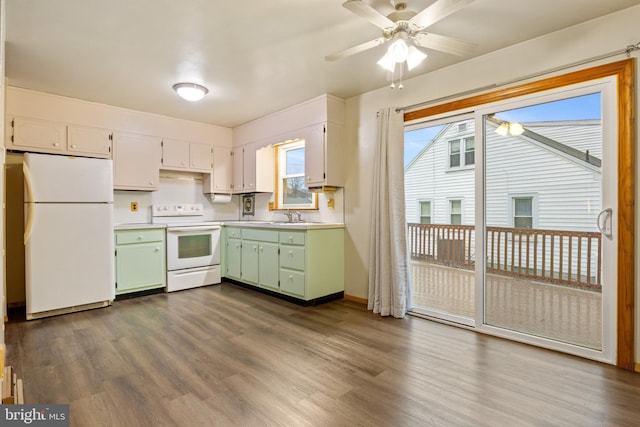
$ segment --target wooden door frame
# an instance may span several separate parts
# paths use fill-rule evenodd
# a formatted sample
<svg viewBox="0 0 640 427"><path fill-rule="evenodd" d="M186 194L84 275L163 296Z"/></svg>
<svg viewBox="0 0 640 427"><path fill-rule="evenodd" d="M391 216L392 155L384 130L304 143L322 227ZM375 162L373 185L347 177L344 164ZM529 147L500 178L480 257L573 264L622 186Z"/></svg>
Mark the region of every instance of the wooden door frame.
<svg viewBox="0 0 640 427"><path fill-rule="evenodd" d="M408 122L454 111L473 108L482 105L550 90L598 79L614 76L617 81L618 147L618 242L617 271L617 351L616 366L630 370L634 370L634 336L635 332L634 317L635 235L635 106L634 86L635 58L624 60L518 85L404 113L404 121Z"/></svg>

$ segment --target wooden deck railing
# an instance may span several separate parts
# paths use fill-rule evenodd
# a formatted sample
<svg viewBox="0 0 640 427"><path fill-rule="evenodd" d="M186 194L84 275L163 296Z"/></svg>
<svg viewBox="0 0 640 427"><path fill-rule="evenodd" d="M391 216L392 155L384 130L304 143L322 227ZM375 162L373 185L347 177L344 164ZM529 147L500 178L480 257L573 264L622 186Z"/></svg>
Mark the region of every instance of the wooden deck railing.
<svg viewBox="0 0 640 427"><path fill-rule="evenodd" d="M559 284L596 289L601 289L602 250L600 233L553 230L494 227L487 227L486 251L487 263L487 272ZM458 268L472 269L475 263L475 227L462 225L422 224L410 223L408 227L408 238L411 257Z"/></svg>

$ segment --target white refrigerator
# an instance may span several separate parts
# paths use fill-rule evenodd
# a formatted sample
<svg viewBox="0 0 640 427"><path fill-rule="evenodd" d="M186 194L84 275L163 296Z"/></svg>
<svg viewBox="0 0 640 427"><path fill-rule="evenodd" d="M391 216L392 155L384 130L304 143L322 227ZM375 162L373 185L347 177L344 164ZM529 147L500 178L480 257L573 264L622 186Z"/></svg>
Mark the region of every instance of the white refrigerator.
<svg viewBox="0 0 640 427"><path fill-rule="evenodd" d="M26 153L23 162L25 189L25 290L27 319L31 319L109 305L115 296L114 278L113 207L112 160Z"/></svg>

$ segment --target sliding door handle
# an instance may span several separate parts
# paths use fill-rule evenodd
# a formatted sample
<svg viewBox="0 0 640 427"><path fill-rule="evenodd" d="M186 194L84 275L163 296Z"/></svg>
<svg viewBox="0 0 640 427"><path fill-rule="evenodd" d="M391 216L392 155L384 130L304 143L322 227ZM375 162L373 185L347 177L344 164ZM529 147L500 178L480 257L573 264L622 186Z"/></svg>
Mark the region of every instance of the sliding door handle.
<svg viewBox="0 0 640 427"><path fill-rule="evenodd" d="M612 215L613 211L612 208L606 208L600 212L597 218L597 226L599 231L608 238L610 239L613 237L612 230Z"/></svg>

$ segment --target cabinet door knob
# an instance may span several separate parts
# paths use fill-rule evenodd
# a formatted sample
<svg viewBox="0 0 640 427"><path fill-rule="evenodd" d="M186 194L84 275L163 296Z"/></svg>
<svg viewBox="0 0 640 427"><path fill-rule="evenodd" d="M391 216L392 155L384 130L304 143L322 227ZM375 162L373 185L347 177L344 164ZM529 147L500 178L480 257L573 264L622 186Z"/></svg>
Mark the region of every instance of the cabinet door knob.
<svg viewBox="0 0 640 427"><path fill-rule="evenodd" d="M154 248L156 249L153 251L158 252L160 251L160 248Z"/></svg>
<svg viewBox="0 0 640 427"><path fill-rule="evenodd" d="M142 240L143 238L143 236L141 235L137 237L137 240Z"/></svg>
<svg viewBox="0 0 640 427"><path fill-rule="evenodd" d="M71 146L72 149L75 149L76 147L75 143L74 145L73 143Z"/></svg>
<svg viewBox="0 0 640 427"><path fill-rule="evenodd" d="M185 165L185 162L183 161L182 160L181 165Z"/></svg>
<svg viewBox="0 0 640 427"><path fill-rule="evenodd" d="M56 143L53 144L54 147L59 147L60 144L56 142Z"/></svg>

